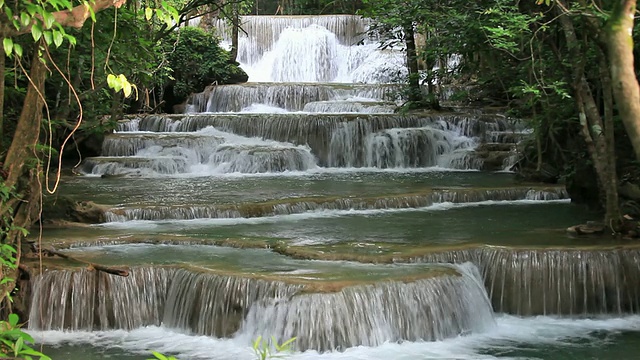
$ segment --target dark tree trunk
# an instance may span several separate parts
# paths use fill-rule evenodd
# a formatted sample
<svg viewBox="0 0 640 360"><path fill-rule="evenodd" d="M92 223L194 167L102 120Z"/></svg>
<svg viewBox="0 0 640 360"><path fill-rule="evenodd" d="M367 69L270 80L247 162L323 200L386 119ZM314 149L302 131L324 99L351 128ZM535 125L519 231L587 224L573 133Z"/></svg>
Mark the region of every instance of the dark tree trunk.
<svg viewBox="0 0 640 360"><path fill-rule="evenodd" d="M422 97L421 96L419 81L418 65L416 49L414 28L413 23L409 22L404 25L404 30L406 50L406 60L408 72L408 77L409 89L408 100L411 102L420 102Z"/></svg>
<svg viewBox="0 0 640 360"><path fill-rule="evenodd" d="M614 2L614 7L607 25L606 33L608 49L608 57L611 71L612 87L618 110L634 150L636 160L640 162L640 89L635 72L633 49L634 48L632 36L636 6L636 0L618 0Z"/></svg>

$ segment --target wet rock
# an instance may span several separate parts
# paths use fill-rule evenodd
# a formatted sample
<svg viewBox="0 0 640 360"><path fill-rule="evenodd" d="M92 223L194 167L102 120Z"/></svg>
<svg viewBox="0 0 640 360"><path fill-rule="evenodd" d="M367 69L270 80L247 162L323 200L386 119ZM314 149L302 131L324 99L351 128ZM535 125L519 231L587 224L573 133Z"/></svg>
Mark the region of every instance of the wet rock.
<svg viewBox="0 0 640 360"><path fill-rule="evenodd" d="M102 206L90 201L86 201L78 202L70 198L62 196L46 197L43 202L42 215L41 219L43 222L52 223L63 221L86 223L88 224L105 222L105 213L106 209Z"/></svg>
<svg viewBox="0 0 640 360"><path fill-rule="evenodd" d="M572 226L567 229L567 233L574 235L598 235L604 233L606 227L602 224L591 222L586 223L588 224L581 224Z"/></svg>
<svg viewBox="0 0 640 360"><path fill-rule="evenodd" d="M72 220L83 223L100 223L105 222L105 213L106 209L102 206L95 203L91 201L81 201L83 202L76 203L70 214Z"/></svg>

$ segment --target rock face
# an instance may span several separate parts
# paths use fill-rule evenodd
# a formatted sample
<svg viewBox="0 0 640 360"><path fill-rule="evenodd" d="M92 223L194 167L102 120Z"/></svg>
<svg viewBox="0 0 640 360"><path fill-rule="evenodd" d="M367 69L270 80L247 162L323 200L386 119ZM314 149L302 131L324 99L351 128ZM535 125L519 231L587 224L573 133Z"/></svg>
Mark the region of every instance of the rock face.
<svg viewBox="0 0 640 360"><path fill-rule="evenodd" d="M91 201L84 201L78 202L66 197L61 196L59 197L46 197L43 203L42 222L69 221L91 224L105 222L105 208Z"/></svg>

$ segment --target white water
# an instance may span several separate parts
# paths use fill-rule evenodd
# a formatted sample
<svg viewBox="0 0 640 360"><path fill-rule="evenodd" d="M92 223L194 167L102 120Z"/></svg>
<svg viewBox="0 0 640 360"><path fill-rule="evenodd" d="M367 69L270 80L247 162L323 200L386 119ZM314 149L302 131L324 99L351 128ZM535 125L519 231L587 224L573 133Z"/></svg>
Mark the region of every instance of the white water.
<svg viewBox="0 0 640 360"><path fill-rule="evenodd" d="M501 315L496 318L496 326L485 332L433 342L416 342L388 343L374 347L361 346L347 349L343 352L329 352L321 354L314 351L309 351L287 355L287 359L296 360L317 359L334 360L370 360L485 359L523 359L518 357L486 355L486 349L494 349L498 353L502 350L512 350L518 346L565 349L565 353L576 347L576 341L586 341L593 347L608 344L610 340L594 336L594 332L603 331L614 333L624 331L640 331L640 316L592 319L573 319L549 317L522 318L513 316ZM177 355L181 359L252 360L256 358L249 341L237 339L221 339L183 334L163 327L147 327L129 331L70 332L54 331L31 331L38 342L57 346L74 344L79 345L87 345L102 348L119 348L131 353L144 354L148 358L151 350Z"/></svg>
<svg viewBox="0 0 640 360"><path fill-rule="evenodd" d="M255 217L249 218L240 217L236 218L206 218L183 220L139 220L117 221L94 225L93 226L123 229L153 229L166 227L171 229L182 228L208 228L214 226L230 226L244 224L261 224L295 222L314 219L339 218L351 216L370 216L399 213L445 211L453 209L484 206L517 205L529 206L539 204L565 204L570 203L570 199L556 200L526 199L524 200L498 201L492 200L476 202L461 203L443 202L420 208L378 209L356 210L323 210L283 215Z"/></svg>

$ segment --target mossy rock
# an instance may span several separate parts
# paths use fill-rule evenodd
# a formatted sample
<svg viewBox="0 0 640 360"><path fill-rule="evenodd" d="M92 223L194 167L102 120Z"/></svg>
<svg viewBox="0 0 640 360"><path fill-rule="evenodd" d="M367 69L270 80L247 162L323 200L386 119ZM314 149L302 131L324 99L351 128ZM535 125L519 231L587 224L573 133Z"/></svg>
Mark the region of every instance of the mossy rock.
<svg viewBox="0 0 640 360"><path fill-rule="evenodd" d="M64 196L46 196L43 201L41 221L46 222L67 221L94 224L92 223L101 223L105 222L105 214L106 208L90 201L83 201L79 202Z"/></svg>

